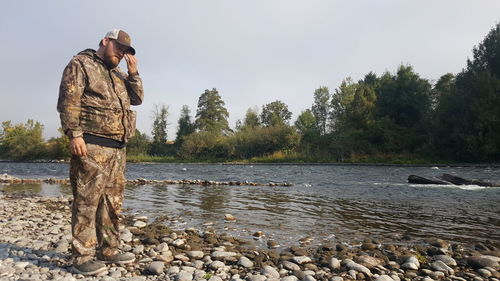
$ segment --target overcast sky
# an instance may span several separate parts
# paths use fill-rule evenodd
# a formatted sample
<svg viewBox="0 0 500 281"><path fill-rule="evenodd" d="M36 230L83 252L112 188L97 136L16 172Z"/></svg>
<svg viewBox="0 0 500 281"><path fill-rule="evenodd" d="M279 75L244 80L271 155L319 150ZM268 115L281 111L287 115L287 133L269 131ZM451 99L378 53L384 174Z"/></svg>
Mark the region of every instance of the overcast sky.
<svg viewBox="0 0 500 281"><path fill-rule="evenodd" d="M394 73L400 64L410 64L421 77L434 81L444 74L450 72L456 74L465 66L467 58L472 56L472 50L500 20L500 1L496 0L359 0L355 1L317 0L263 0L241 1L236 0L122 1L85 1L51 0L15 1L4 0L0 5L0 121L11 120L15 123L25 122L30 118L45 124L45 138L56 136L60 122L56 107L58 92L62 71L73 55L86 48L97 48L100 40L110 29L121 28L131 35L145 89L145 103L133 109L138 110L138 130L150 134L154 104L169 105L169 139L174 139L180 110L184 103L189 106L194 117L199 96L207 89L217 88L230 114L230 126L243 117L248 108L257 107L278 100L285 102L293 113L292 122L304 110L312 106L314 89L323 86L329 87L331 92L348 76L356 81L372 70L379 75L386 71Z"/></svg>

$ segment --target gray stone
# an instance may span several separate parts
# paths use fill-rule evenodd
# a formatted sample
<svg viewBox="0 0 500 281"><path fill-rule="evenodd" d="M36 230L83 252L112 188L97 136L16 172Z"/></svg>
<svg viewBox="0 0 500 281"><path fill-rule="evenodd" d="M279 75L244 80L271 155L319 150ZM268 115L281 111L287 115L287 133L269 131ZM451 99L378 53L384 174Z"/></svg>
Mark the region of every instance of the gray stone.
<svg viewBox="0 0 500 281"><path fill-rule="evenodd" d="M192 259L199 259L203 258L204 255L203 251L191 251L187 252L188 257Z"/></svg>
<svg viewBox="0 0 500 281"><path fill-rule="evenodd" d="M372 274L370 270L366 267L362 265L358 264L353 261L349 259L347 259L343 261L343 262L348 269L350 270L354 270L358 272L360 272L370 277L372 276Z"/></svg>
<svg viewBox="0 0 500 281"><path fill-rule="evenodd" d="M316 279L311 275L306 275L303 280L304 281L316 281Z"/></svg>
<svg viewBox="0 0 500 281"><path fill-rule="evenodd" d="M183 266L179 269L182 271L194 273L197 269L193 267L189 266Z"/></svg>
<svg viewBox="0 0 500 281"><path fill-rule="evenodd" d="M411 270L418 270L419 268L420 267L416 264L411 262L406 262L401 265L401 268Z"/></svg>
<svg viewBox="0 0 500 281"><path fill-rule="evenodd" d="M133 234L129 231L131 230L125 229L124 229L121 234L120 237L121 240L127 243L132 241L133 237Z"/></svg>
<svg viewBox="0 0 500 281"><path fill-rule="evenodd" d="M138 245L133 248L133 253L136 254L141 254L143 253L145 248L144 245Z"/></svg>
<svg viewBox="0 0 500 281"><path fill-rule="evenodd" d="M437 255L433 257L436 261L441 261L447 265L450 266L457 266L456 260L451 257L446 255Z"/></svg>
<svg viewBox="0 0 500 281"><path fill-rule="evenodd" d="M186 242L182 239L175 239L177 240L173 241L172 245L178 248L183 246L183 244L184 246Z"/></svg>
<svg viewBox="0 0 500 281"><path fill-rule="evenodd" d="M329 264L330 268L334 270L337 270L341 268L341 266L340 261L336 258L331 258Z"/></svg>
<svg viewBox="0 0 500 281"><path fill-rule="evenodd" d="M334 276L336 277L333 277L329 280L332 281L344 281L344 279L343 278L339 276Z"/></svg>
<svg viewBox="0 0 500 281"><path fill-rule="evenodd" d="M192 262L192 266L195 268L200 270L204 268L204 262L200 260L196 260Z"/></svg>
<svg viewBox="0 0 500 281"><path fill-rule="evenodd" d="M156 250L154 251L161 252L168 251L169 249L168 244L164 242L158 245L154 248Z"/></svg>
<svg viewBox="0 0 500 281"><path fill-rule="evenodd" d="M442 272L448 275L452 275L454 274L454 270L443 262L444 261L439 260L434 262L430 265L433 270Z"/></svg>
<svg viewBox="0 0 500 281"><path fill-rule="evenodd" d="M209 264L209 268L216 270L220 269L221 268L225 267L225 264L223 262L219 261L213 261L213 262Z"/></svg>
<svg viewBox="0 0 500 281"><path fill-rule="evenodd" d="M444 272L438 271L434 271L436 272L431 272L429 275L431 278L437 280L444 279L446 275Z"/></svg>
<svg viewBox="0 0 500 281"><path fill-rule="evenodd" d="M486 267L490 267L495 269L499 269L499 264L500 258L498 257L484 255L482 256L472 256L467 258L467 261L469 265L475 269L485 268Z"/></svg>
<svg viewBox="0 0 500 281"><path fill-rule="evenodd" d="M152 262L148 267L148 271L153 274L158 275L160 275L163 271L165 267L165 266L164 262L160 261L154 261L156 262Z"/></svg>
<svg viewBox="0 0 500 281"><path fill-rule="evenodd" d="M406 263L412 263L416 265L418 269L420 267L420 263L416 257L415 256L411 256L407 258L405 262Z"/></svg>
<svg viewBox="0 0 500 281"><path fill-rule="evenodd" d="M242 256L239 258L238 265L242 266L246 268L251 268L255 265L254 264L251 260L244 256Z"/></svg>
<svg viewBox="0 0 500 281"><path fill-rule="evenodd" d="M296 256L291 259L296 263L299 264L309 263L313 261L308 257L306 256Z"/></svg>
<svg viewBox="0 0 500 281"><path fill-rule="evenodd" d="M145 222L141 221L137 221L132 225L135 227L139 228L143 228L147 226L147 224Z"/></svg>
<svg viewBox="0 0 500 281"><path fill-rule="evenodd" d="M300 266L295 263L288 261L282 261L282 264L284 268L292 271L301 270Z"/></svg>
<svg viewBox="0 0 500 281"><path fill-rule="evenodd" d="M16 262L14 266L17 269L23 269L30 263L28 262Z"/></svg>
<svg viewBox="0 0 500 281"><path fill-rule="evenodd" d="M298 281L298 278L297 277L292 275L293 276L286 276L280 279L280 281Z"/></svg>
<svg viewBox="0 0 500 281"><path fill-rule="evenodd" d="M68 252L69 248L69 243L65 240L60 240L56 245L55 251L60 253L64 253Z"/></svg>
<svg viewBox="0 0 500 281"><path fill-rule="evenodd" d="M185 256L187 255L181 254L175 255L175 260L179 260L185 262L189 261L190 260L189 257Z"/></svg>
<svg viewBox="0 0 500 281"><path fill-rule="evenodd" d="M147 279L146 276L134 276L136 277L131 277L127 278L127 281L145 281Z"/></svg>
<svg viewBox="0 0 500 281"><path fill-rule="evenodd" d="M159 255L155 256L155 259L162 262L167 263L169 263L173 261L174 259L175 258L171 255Z"/></svg>
<svg viewBox="0 0 500 281"><path fill-rule="evenodd" d="M376 281L394 281L393 278L392 278L388 275L382 275L378 276L375 280Z"/></svg>
<svg viewBox="0 0 500 281"><path fill-rule="evenodd" d="M266 281L267 277L263 275L250 275L252 276L248 276L247 279L249 281Z"/></svg>
<svg viewBox="0 0 500 281"><path fill-rule="evenodd" d="M193 274L190 272L182 271L176 275L176 281L192 281L193 279Z"/></svg>
<svg viewBox="0 0 500 281"><path fill-rule="evenodd" d="M167 271L167 272L169 275L172 274L176 274L180 272L180 268L177 266L174 266L170 267Z"/></svg>
<svg viewBox="0 0 500 281"><path fill-rule="evenodd" d="M234 252L220 251L216 251L211 254L211 255L212 258L217 259L223 259L225 258L238 256L238 254Z"/></svg>
<svg viewBox="0 0 500 281"><path fill-rule="evenodd" d="M264 265L262 269L262 274L267 277L276 278L280 278L280 274L279 273L275 268L268 265Z"/></svg>
<svg viewBox="0 0 500 281"><path fill-rule="evenodd" d="M222 278L216 275L214 275L210 277L208 281L222 281Z"/></svg>
<svg viewBox="0 0 500 281"><path fill-rule="evenodd" d="M357 263L362 265L370 269L382 264L383 262L382 260L377 258L366 255L361 255L363 256L359 256L355 257L354 261Z"/></svg>
<svg viewBox="0 0 500 281"><path fill-rule="evenodd" d="M492 274L489 270L482 268L476 271L482 276L486 278L491 277L492 275Z"/></svg>

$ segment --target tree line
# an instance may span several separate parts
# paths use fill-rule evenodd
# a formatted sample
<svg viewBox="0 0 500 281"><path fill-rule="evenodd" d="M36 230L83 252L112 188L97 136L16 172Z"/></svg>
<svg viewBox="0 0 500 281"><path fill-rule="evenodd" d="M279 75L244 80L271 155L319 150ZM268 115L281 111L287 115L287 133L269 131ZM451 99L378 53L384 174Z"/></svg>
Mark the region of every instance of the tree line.
<svg viewBox="0 0 500 281"><path fill-rule="evenodd" d="M334 90L320 86L312 93L313 103L292 121L292 115L284 101L277 100L261 106L248 109L243 119L237 121L234 128L230 128L228 121L229 113L221 96L216 88L206 90L200 95L194 117L187 105L183 106L177 124L177 131L173 142L167 142L168 105L155 105L151 136L137 130L127 146L128 157L159 157L190 161L211 160L226 160L315 161L365 161L376 162L420 160L426 162L452 161L469 162L494 162L500 160L500 24L496 24L478 46L473 47L473 57L466 60L466 67L457 74L446 73L434 82L421 77L410 65L400 65L394 73L387 71L381 75L370 72L357 82L348 77ZM44 125L29 119L25 124L13 124L9 121L3 121L0 133L0 158L16 160L47 158L55 159L68 157L67 139L64 135L44 141L42 134Z"/></svg>

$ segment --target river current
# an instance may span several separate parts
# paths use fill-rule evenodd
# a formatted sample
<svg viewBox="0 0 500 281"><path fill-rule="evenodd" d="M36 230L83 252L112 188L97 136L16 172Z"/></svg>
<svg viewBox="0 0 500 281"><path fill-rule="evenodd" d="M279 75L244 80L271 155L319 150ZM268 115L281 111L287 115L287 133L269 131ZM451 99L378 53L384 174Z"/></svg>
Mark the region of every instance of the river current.
<svg viewBox="0 0 500 281"><path fill-rule="evenodd" d="M128 164L126 176L129 180L139 178L165 180L196 179L222 181L248 181L266 184L270 182L292 183L292 186L245 186L153 185L126 186L124 207L129 214L147 215L150 221L159 216L168 216L167 224L174 229L193 227L200 229L211 228L236 236L252 240L252 234L261 230L265 236L254 243L265 245L266 240L274 240L282 245L296 244L300 238L309 237L314 239L312 244L338 241L357 242L369 237L384 241L406 236L413 240L432 237L473 244L479 242L500 242L500 187L437 185L420 185L407 183L408 176L412 174L428 177L434 177L447 173L473 179L500 181L500 168L476 167L432 167L341 165L233 165L211 164ZM19 178L67 178L69 165L60 163L20 163L0 162L0 174L6 173ZM48 196L71 195L71 189L67 186L44 184L29 185L0 185L0 190L4 192L25 192ZM224 214L230 214L237 218L235 222L225 222Z"/></svg>

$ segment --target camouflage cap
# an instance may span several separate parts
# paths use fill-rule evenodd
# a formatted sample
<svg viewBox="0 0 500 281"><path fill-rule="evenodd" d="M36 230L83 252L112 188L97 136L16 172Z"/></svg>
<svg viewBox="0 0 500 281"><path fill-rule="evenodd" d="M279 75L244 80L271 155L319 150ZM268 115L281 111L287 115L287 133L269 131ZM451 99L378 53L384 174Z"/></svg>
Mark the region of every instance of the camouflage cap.
<svg viewBox="0 0 500 281"><path fill-rule="evenodd" d="M105 36L105 38L113 39L117 41L121 45L129 47L129 52L133 55L135 55L136 51L135 50L131 45L131 39L129 35L129 34L122 30L118 29L116 29L109 31Z"/></svg>

